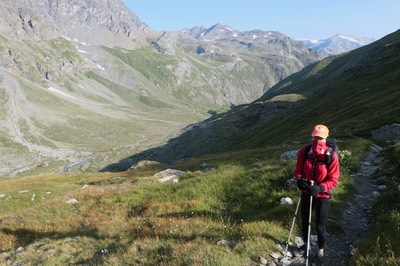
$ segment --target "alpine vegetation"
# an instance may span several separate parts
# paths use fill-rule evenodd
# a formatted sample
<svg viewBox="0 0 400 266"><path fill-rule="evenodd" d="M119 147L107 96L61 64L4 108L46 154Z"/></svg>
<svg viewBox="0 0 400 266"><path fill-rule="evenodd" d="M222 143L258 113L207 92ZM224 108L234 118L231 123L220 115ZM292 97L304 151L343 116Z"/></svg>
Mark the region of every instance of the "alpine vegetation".
<svg viewBox="0 0 400 266"><path fill-rule="evenodd" d="M143 23L118 0L90 1L44 1L17 0L1 4L0 29L0 165L0 265L284 265L320 262L317 252L318 234L315 214L310 215L308 238L304 238L299 210L301 193L312 192L329 197L329 218L324 225L329 236L323 248L323 265L396 265L400 258L400 200L399 89L400 30L353 51L321 59L301 42L289 38L282 33L267 31L240 32L219 23L208 29L196 27L175 32L156 32ZM301 163L299 150L312 142L312 127L324 124L329 130L329 139L334 140L338 150L322 146L324 160L318 162L320 173L331 166L340 164L340 171L334 193L329 194L326 184L305 185L302 192L297 187L296 164ZM299 252L305 240L310 240L311 248L306 258ZM312 179L312 171L306 175Z"/></svg>

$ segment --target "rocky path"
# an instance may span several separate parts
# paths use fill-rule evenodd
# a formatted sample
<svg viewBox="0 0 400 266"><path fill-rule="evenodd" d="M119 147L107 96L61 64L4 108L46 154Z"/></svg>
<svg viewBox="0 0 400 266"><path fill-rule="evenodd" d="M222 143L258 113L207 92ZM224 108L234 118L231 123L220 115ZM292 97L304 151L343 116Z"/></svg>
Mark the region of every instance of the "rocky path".
<svg viewBox="0 0 400 266"><path fill-rule="evenodd" d="M334 234L329 234L327 245L325 249L325 253L324 266L341 266L348 265L348 260L356 251L355 243L360 239L364 237L369 228L372 211L372 207L375 199L379 193L376 186L373 183L372 177L381 164L381 160L379 160L379 155L382 150L379 146L373 145L362 162L358 173L352 176L356 189L356 193L353 202L348 202L348 206L344 211L342 219L339 224L342 231ZM282 258L278 263L270 261L268 265L294 265L296 266L305 265L305 258L291 257L288 258ZM311 255L309 265L313 265L313 257L317 250L315 241L312 246ZM330 219L329 222L335 222Z"/></svg>
<svg viewBox="0 0 400 266"><path fill-rule="evenodd" d="M327 250L326 248L327 255L324 262L324 266L332 266L347 265L348 258L356 252L355 242L364 237L369 228L372 211L372 206L375 199L379 193L371 178L375 172L380 166L379 153L383 150L379 146L373 145L365 158L361 164L359 172L352 176L356 190L355 200L351 204L349 201L347 209L344 212L341 224L344 233L339 235L330 235Z"/></svg>

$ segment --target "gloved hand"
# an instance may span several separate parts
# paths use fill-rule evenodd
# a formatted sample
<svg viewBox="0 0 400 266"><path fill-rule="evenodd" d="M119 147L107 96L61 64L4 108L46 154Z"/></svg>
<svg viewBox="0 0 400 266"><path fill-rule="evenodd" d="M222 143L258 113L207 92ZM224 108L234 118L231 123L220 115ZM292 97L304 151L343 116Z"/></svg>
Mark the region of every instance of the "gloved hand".
<svg viewBox="0 0 400 266"><path fill-rule="evenodd" d="M324 192L324 187L323 189L322 185L311 185L313 186L309 186L308 191L309 192L311 196L317 196L318 193Z"/></svg>
<svg viewBox="0 0 400 266"><path fill-rule="evenodd" d="M295 182L297 182L297 186L300 190L304 190L309 188L310 184L308 180L306 178L302 177Z"/></svg>

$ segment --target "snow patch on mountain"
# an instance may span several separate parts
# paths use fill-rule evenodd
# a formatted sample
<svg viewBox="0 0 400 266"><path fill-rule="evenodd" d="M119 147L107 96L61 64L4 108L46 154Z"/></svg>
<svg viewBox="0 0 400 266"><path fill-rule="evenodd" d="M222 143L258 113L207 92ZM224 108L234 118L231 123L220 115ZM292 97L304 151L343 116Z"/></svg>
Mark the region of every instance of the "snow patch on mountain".
<svg viewBox="0 0 400 266"><path fill-rule="evenodd" d="M60 90L53 87L49 87L48 89L49 91L54 92L61 95L62 96L76 100L82 102L86 102L87 104L87 101L81 99L64 92Z"/></svg>
<svg viewBox="0 0 400 266"><path fill-rule="evenodd" d="M359 44L364 45L364 43L354 38L349 36L341 35L339 33L338 37L348 40L352 42L361 43Z"/></svg>
<svg viewBox="0 0 400 266"><path fill-rule="evenodd" d="M369 38L360 38L349 35L343 34L337 34L329 38L319 40L315 40L299 39L311 49L319 54L322 59L329 56L338 54L350 51L358 48L368 44L376 40Z"/></svg>

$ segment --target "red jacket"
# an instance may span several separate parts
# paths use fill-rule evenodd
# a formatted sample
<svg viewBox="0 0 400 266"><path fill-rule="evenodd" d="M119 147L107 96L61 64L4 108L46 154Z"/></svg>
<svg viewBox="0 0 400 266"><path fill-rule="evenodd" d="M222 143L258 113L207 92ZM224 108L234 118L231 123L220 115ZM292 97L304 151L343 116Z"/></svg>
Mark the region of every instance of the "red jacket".
<svg viewBox="0 0 400 266"><path fill-rule="evenodd" d="M329 198L332 196L327 192L337 186L340 173L339 163L338 156L336 152L333 153L332 160L329 166L325 163L325 152L329 147L325 145L324 152L321 154L315 155L312 148L310 150L306 159L304 157L307 147L308 146L302 147L298 153L296 165L295 170L295 176L296 180L301 179L299 178L304 177L309 180L314 180L315 185L320 185L324 188L324 192L318 193L317 197L322 198ZM315 164L315 175L314 177L313 170L313 164Z"/></svg>

